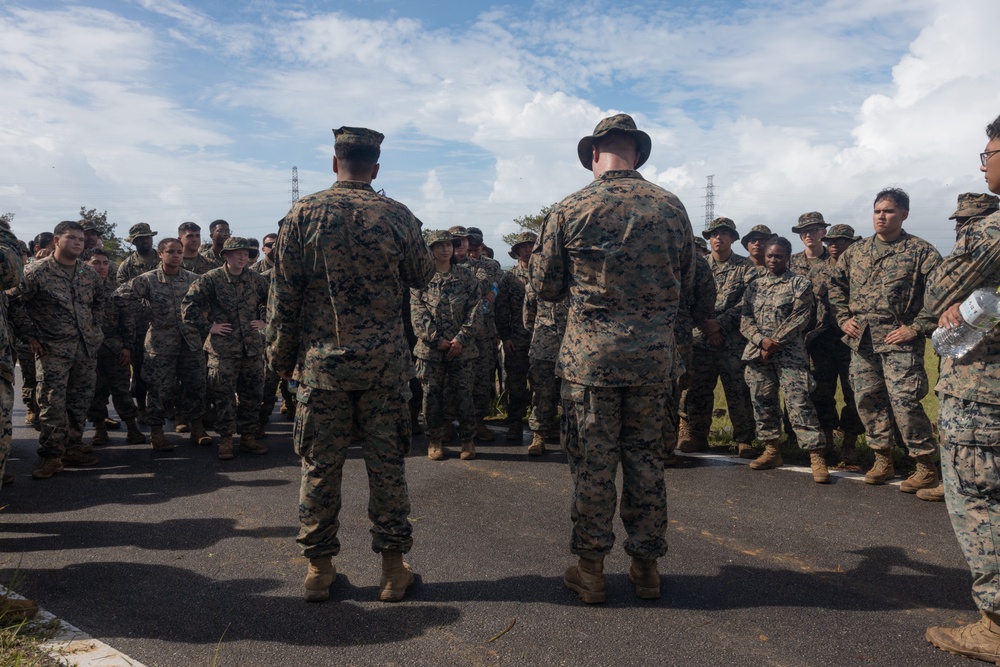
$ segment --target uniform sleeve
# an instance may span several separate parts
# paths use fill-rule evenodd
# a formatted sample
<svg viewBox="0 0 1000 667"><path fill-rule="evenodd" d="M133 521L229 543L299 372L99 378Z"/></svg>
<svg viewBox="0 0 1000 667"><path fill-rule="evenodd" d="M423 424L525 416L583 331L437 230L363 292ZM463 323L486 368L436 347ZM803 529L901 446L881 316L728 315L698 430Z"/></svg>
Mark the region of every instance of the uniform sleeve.
<svg viewBox="0 0 1000 667"><path fill-rule="evenodd" d="M749 264L737 268L725 286L726 293L723 307L716 312L715 318L722 330L727 332L741 329L741 318L743 311L742 307L746 290L756 277L756 272L753 265Z"/></svg>
<svg viewBox="0 0 1000 667"><path fill-rule="evenodd" d="M924 304L924 308L929 314L939 317L951 306L964 300L974 291L983 285L986 279L1000 272L1000 233L988 235L979 233L975 230L970 230L970 236L963 252L953 253L941 261L928 275Z"/></svg>
<svg viewBox="0 0 1000 667"><path fill-rule="evenodd" d="M412 216L405 228L405 233L403 237L403 256L399 266L400 276L403 287L422 289L427 286L434 274L434 266L430 252L423 240L421 232L422 224L418 218Z"/></svg>
<svg viewBox="0 0 1000 667"><path fill-rule="evenodd" d="M812 319L815 299L811 284L807 279L792 282L792 288L794 292L794 297L792 311L787 319L780 324L772 337L782 346L801 336Z"/></svg>
<svg viewBox="0 0 1000 667"><path fill-rule="evenodd" d="M842 328L845 322L853 317L849 307L850 263L853 258L852 247L848 248L831 269L829 283L828 300L838 327Z"/></svg>
<svg viewBox="0 0 1000 667"><path fill-rule="evenodd" d="M930 336L937 327L938 317L933 310L928 309L927 302L927 286L930 281L930 277L942 262L942 257L935 248L929 247L919 269L924 287L923 301L921 309L914 321L912 327L926 336Z"/></svg>
<svg viewBox="0 0 1000 667"><path fill-rule="evenodd" d="M740 330L741 334L750 342L759 347L765 337L760 329L756 320L754 309L757 291L757 286L755 283L748 286L744 294L741 307Z"/></svg>
<svg viewBox="0 0 1000 667"><path fill-rule="evenodd" d="M410 309L411 323L415 334L417 338L433 348L441 337L438 328L430 311L424 302L422 297L423 291L416 289L410 289Z"/></svg>
<svg viewBox="0 0 1000 667"><path fill-rule="evenodd" d="M497 332L501 340L509 340L513 337L513 333L515 328L513 308L514 297L511 273L507 272L500 281L498 288L498 293L495 302L495 312Z"/></svg>
<svg viewBox="0 0 1000 667"><path fill-rule="evenodd" d="M17 287L23 278L24 266L17 238L8 230L0 228L0 290L7 290Z"/></svg>
<svg viewBox="0 0 1000 667"><path fill-rule="evenodd" d="M191 284L186 295L182 299L181 307L182 319L185 324L197 330L202 340L206 339L213 323L203 314L210 309L209 304L211 283L203 278L199 278Z"/></svg>
<svg viewBox="0 0 1000 667"><path fill-rule="evenodd" d="M535 295L534 290L530 282L525 285L525 296L522 311L523 326L530 337L533 333L537 314L537 299Z"/></svg>
<svg viewBox="0 0 1000 667"><path fill-rule="evenodd" d="M39 338L39 333L34 321L29 315L27 305L38 293L38 284L33 273L25 273L19 285L9 292L9 320L15 336L26 343Z"/></svg>
<svg viewBox="0 0 1000 667"><path fill-rule="evenodd" d="M530 280L538 298L547 301L559 301L569 293L569 257L564 245L564 233L562 217L558 205L544 217L541 225L538 238L532 252L531 260L529 264Z"/></svg>
<svg viewBox="0 0 1000 667"><path fill-rule="evenodd" d="M694 293L690 302L690 315L693 326L700 327L713 316L717 290L710 267L704 259L696 260L695 282Z"/></svg>
<svg viewBox="0 0 1000 667"><path fill-rule="evenodd" d="M282 223L278 238L274 247L276 259L271 281L268 303L268 324L265 337L268 344L267 356L271 368L279 373L290 373L294 370L299 354L302 312L304 295L309 279L305 267L305 248L300 230L302 207L297 205L286 216Z"/></svg>
<svg viewBox="0 0 1000 667"><path fill-rule="evenodd" d="M480 329L483 325L483 318L479 295L479 281L473 279L468 281L467 291L469 297L465 300L468 305L463 322L455 339L465 347L475 340Z"/></svg>

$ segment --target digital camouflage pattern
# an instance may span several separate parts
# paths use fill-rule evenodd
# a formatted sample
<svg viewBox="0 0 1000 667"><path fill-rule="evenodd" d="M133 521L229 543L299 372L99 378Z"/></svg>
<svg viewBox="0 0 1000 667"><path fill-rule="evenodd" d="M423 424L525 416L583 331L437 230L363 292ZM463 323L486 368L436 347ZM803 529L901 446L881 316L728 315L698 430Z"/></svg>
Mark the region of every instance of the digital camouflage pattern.
<svg viewBox="0 0 1000 667"><path fill-rule="evenodd" d="M130 314L129 304L115 295L106 302L103 312L101 326L104 338L96 357L96 377L95 392L88 413L88 418L96 423L108 417L107 403L110 396L120 419L125 420L135 418L139 413L129 392L130 382L130 365L120 363L120 356L123 349L132 350L135 343L135 323ZM104 284L107 289L113 290L110 272Z"/></svg>
<svg viewBox="0 0 1000 667"><path fill-rule="evenodd" d="M523 321L525 329L531 336L529 351L529 378L531 389L531 412L529 418L529 429L547 438L559 437L558 409L560 400L561 379L556 375L556 363L564 334L568 315L568 297L556 302L538 300L530 280L525 285L525 298L523 310Z"/></svg>
<svg viewBox="0 0 1000 667"><path fill-rule="evenodd" d="M147 258L134 251L127 256L122 262L118 269L116 277L119 286L124 285L132 279L142 274L155 269L160 265L160 260L158 255L154 249Z"/></svg>
<svg viewBox="0 0 1000 667"><path fill-rule="evenodd" d="M237 433L244 435L252 435L256 433L262 401L264 381L264 369L259 356L236 357L222 357L209 353L207 359L209 398L216 411L214 430L221 436L228 436Z"/></svg>
<svg viewBox="0 0 1000 667"><path fill-rule="evenodd" d="M186 295L182 299L181 311L184 324L189 328L198 331L204 341L203 349L211 355L227 358L260 357L264 349L264 338L261 332L251 328L251 321L264 320L268 297L268 280L256 272L244 270L238 275L231 275L226 267L222 266L196 278L191 284ZM226 323L231 325L232 331L227 335L209 333L214 323Z"/></svg>
<svg viewBox="0 0 1000 667"><path fill-rule="evenodd" d="M223 266L224 261L221 257L216 255L214 249L214 245L211 241L207 243L203 243L199 251L199 254L211 268L218 268Z"/></svg>
<svg viewBox="0 0 1000 667"><path fill-rule="evenodd" d="M441 441L446 432L446 425L449 414L454 414L458 422L457 435L461 443L473 439L476 426L473 402L473 359L446 359L443 353L438 352L435 359L427 359L417 358L416 363L416 373L421 382L423 393L423 410L428 440Z"/></svg>
<svg viewBox="0 0 1000 667"><path fill-rule="evenodd" d="M510 341L513 350L504 353L504 367L506 374L505 386L508 397L508 420L514 422L524 419L530 400L530 394L528 386L529 364L529 352L532 335L525 327L523 315L525 298L525 285L530 281L528 269L518 265L505 273L501 281L496 301L496 318L498 335L502 341Z"/></svg>
<svg viewBox="0 0 1000 667"><path fill-rule="evenodd" d="M495 383L495 370L497 366L497 349L495 341L497 337L496 314L496 303L489 303L482 315L477 335L477 354L472 364L473 386L473 403L476 417L482 418L488 415L491 405L491 400ZM456 265L466 267L479 280L483 297L492 290L495 284L499 290L499 284L503 278L503 272L497 261L484 257L474 260L471 257ZM483 306L489 302L482 300Z"/></svg>
<svg viewBox="0 0 1000 667"><path fill-rule="evenodd" d="M675 326L675 339L678 351L678 363L675 373L679 378L690 367L695 328L703 326L706 320L713 316L717 292L717 288L711 267L705 258L696 255L695 278L692 293L682 297Z"/></svg>
<svg viewBox="0 0 1000 667"><path fill-rule="evenodd" d="M215 261L211 261L204 256L200 252L192 257L183 257L181 266L184 270L189 271L198 275L202 275L215 268L222 265Z"/></svg>
<svg viewBox="0 0 1000 667"><path fill-rule="evenodd" d="M12 428L11 418L14 399L14 362L11 345L0 345L0 489L7 461L11 448ZM0 290L11 290L16 288L23 278L24 266L17 238L8 230L0 228ZM0 304L0 331L9 332L8 313L8 302L4 298ZM27 357L33 366L33 355ZM8 334L8 341L12 340Z"/></svg>

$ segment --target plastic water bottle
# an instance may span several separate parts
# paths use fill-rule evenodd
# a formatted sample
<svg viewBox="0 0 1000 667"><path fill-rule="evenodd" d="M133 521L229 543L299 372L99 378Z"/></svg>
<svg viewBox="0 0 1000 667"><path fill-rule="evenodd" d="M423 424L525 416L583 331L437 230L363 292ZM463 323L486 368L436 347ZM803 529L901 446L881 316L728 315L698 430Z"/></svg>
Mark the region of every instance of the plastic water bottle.
<svg viewBox="0 0 1000 667"><path fill-rule="evenodd" d="M961 358L976 347L1000 320L1000 288L980 288L971 294L960 306L963 323L952 329L938 327L932 335L932 343L935 351L940 357Z"/></svg>
<svg viewBox="0 0 1000 667"><path fill-rule="evenodd" d="M483 313L489 313L490 309L491 302L483 299L482 308ZM498 293L498 287L496 282L493 282L491 286L491 291L495 299Z"/></svg>

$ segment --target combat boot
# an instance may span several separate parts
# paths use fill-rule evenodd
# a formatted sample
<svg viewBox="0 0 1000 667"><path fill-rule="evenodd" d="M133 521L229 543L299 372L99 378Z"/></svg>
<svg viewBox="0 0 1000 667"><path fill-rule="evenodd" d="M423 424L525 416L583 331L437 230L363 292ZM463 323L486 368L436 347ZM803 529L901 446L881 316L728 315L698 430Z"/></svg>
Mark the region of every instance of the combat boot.
<svg viewBox="0 0 1000 667"><path fill-rule="evenodd" d="M26 405L25 425L32 426L36 430L40 430L39 411L37 405Z"/></svg>
<svg viewBox="0 0 1000 667"><path fill-rule="evenodd" d="M890 449L886 452L875 450L875 461L872 468L865 475L864 481L869 484L880 485L892 480L895 475L894 467Z"/></svg>
<svg viewBox="0 0 1000 667"><path fill-rule="evenodd" d="M154 450L161 451L170 451L174 449L174 445L167 441L163 428L163 424L159 425L154 425L150 427L150 442Z"/></svg>
<svg viewBox="0 0 1000 667"><path fill-rule="evenodd" d="M54 474L64 471L64 467L60 457L47 457L41 459L36 467L32 472L32 478L38 480L51 478Z"/></svg>
<svg viewBox="0 0 1000 667"><path fill-rule="evenodd" d="M564 575L564 584L571 590L578 594L583 602L588 604L603 603L606 599L606 591L603 573L603 558L591 559L580 557L577 565L569 566Z"/></svg>
<svg viewBox="0 0 1000 667"><path fill-rule="evenodd" d="M257 442L253 434L240 434L240 449L256 455L264 455L268 453L267 447Z"/></svg>
<svg viewBox="0 0 1000 667"><path fill-rule="evenodd" d="M39 608L37 604L30 600L22 599L12 599L4 595L0 595L0 626L9 626L18 625L27 621L33 618L37 615Z"/></svg>
<svg viewBox="0 0 1000 667"><path fill-rule="evenodd" d="M765 442L765 451L757 458L750 463L749 468L757 470L766 470L783 466L783 460L780 452L778 439Z"/></svg>
<svg viewBox="0 0 1000 667"><path fill-rule="evenodd" d="M118 430L120 427L121 421L108 417L103 420L106 428L109 430Z"/></svg>
<svg viewBox="0 0 1000 667"><path fill-rule="evenodd" d="M737 454L739 458L748 459L754 459L758 457L756 451L750 443L741 442L737 444Z"/></svg>
<svg viewBox="0 0 1000 667"><path fill-rule="evenodd" d="M707 446L707 438L696 435L691 431L687 422L682 419L678 432L678 437L677 450L684 453L691 453L703 451Z"/></svg>
<svg viewBox="0 0 1000 667"><path fill-rule="evenodd" d="M234 453L232 437L231 435L225 435L220 437L218 449L218 458L221 460L228 460L233 459Z"/></svg>
<svg viewBox="0 0 1000 667"><path fill-rule="evenodd" d="M515 441L519 442L523 441L523 420L517 420L511 424L507 431L505 438L509 441Z"/></svg>
<svg viewBox="0 0 1000 667"><path fill-rule="evenodd" d="M843 439L841 447L841 460L845 466L852 466L857 465L857 455L856 446L858 435L845 433Z"/></svg>
<svg viewBox="0 0 1000 667"><path fill-rule="evenodd" d="M396 602L402 600L406 591L413 581L413 575L411 567L403 561L403 554L399 552L382 551L382 574L380 582L379 600L385 602Z"/></svg>
<svg viewBox="0 0 1000 667"><path fill-rule="evenodd" d="M945 500L944 493L944 489L942 483L937 486L929 489L920 489L916 491L916 497L922 500L932 502L942 502Z"/></svg>
<svg viewBox="0 0 1000 667"><path fill-rule="evenodd" d="M175 417L174 422L174 433L188 433L190 430L190 424L183 419L185 418Z"/></svg>
<svg viewBox="0 0 1000 667"><path fill-rule="evenodd" d="M640 599L657 599L661 596L660 585L660 576L657 569L657 561L654 559L649 560L632 558L629 574L630 579L634 585L636 594Z"/></svg>
<svg viewBox="0 0 1000 667"><path fill-rule="evenodd" d="M324 556L309 559L307 575L304 582L304 600L308 602L319 602L327 600L330 594L329 590L336 579L337 573L330 556Z"/></svg>
<svg viewBox="0 0 1000 667"><path fill-rule="evenodd" d="M485 442L494 442L495 437L491 430L487 426L482 418L477 418L476 423L476 428L474 436L475 438Z"/></svg>
<svg viewBox="0 0 1000 667"><path fill-rule="evenodd" d="M196 418L191 420L190 425L190 438L192 443L203 446L207 446L212 444L212 439L205 429L201 418Z"/></svg>
<svg viewBox="0 0 1000 667"><path fill-rule="evenodd" d="M102 420L98 420L95 424L95 433L91 442L92 446L103 446L108 444L109 440L109 435L106 426Z"/></svg>
<svg viewBox="0 0 1000 667"><path fill-rule="evenodd" d="M266 438L267 434L266 428L267 426L267 420L258 423L257 427L254 433L255 439L260 440Z"/></svg>
<svg viewBox="0 0 1000 667"><path fill-rule="evenodd" d="M926 454L915 457L916 463L916 469L908 478L901 483L900 490L905 493L915 493L921 489L931 489L937 486L940 482L934 462L933 455Z"/></svg>
<svg viewBox="0 0 1000 667"><path fill-rule="evenodd" d="M460 456L461 460L471 460L476 457L475 446L473 440L469 440L462 443L461 452Z"/></svg>
<svg viewBox="0 0 1000 667"><path fill-rule="evenodd" d="M824 484L830 482L830 476L824 454L824 450L818 450L814 451L810 451L810 464L813 481L817 483Z"/></svg>
<svg viewBox="0 0 1000 667"><path fill-rule="evenodd" d="M129 444L146 444L147 440L145 435L139 427L135 418L125 420L127 431L126 442Z"/></svg>
<svg viewBox="0 0 1000 667"><path fill-rule="evenodd" d="M956 628L932 627L928 628L924 637L934 646L950 653L1000 665L1000 616L995 614L983 611L981 619L976 623L966 625Z"/></svg>
<svg viewBox="0 0 1000 667"><path fill-rule="evenodd" d="M527 454L531 456L540 456L545 454L545 439L541 434L536 432L533 436L533 438L527 450Z"/></svg>
<svg viewBox="0 0 1000 667"><path fill-rule="evenodd" d="M430 440L428 444L428 458L431 460L438 461L446 459L444 450L440 440Z"/></svg>
<svg viewBox="0 0 1000 667"><path fill-rule="evenodd" d="M68 467L87 467L95 465L99 462L98 458L78 447L67 448L67 449L61 460L63 466Z"/></svg>

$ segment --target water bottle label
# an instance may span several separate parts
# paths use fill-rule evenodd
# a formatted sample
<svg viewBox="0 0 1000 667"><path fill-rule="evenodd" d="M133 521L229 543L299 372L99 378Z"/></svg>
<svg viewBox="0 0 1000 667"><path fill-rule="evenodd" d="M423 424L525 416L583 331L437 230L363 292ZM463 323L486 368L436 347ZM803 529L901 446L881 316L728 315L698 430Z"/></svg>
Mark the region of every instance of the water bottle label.
<svg viewBox="0 0 1000 667"><path fill-rule="evenodd" d="M960 312L963 318L969 325L978 329L987 328L993 324L992 319L976 298L969 298L960 305Z"/></svg>

